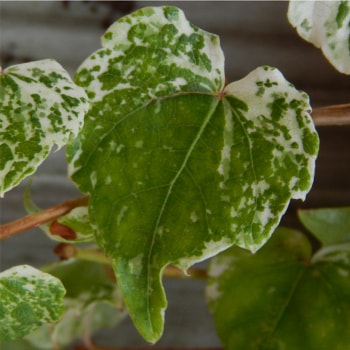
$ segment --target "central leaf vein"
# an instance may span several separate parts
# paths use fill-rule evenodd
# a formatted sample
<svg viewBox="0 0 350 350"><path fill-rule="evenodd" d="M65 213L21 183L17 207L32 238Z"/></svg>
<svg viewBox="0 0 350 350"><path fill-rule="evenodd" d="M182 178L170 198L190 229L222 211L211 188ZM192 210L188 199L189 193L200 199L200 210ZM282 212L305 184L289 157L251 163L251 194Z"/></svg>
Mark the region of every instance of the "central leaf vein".
<svg viewBox="0 0 350 350"><path fill-rule="evenodd" d="M257 207L258 184L257 177L255 169L253 156L252 151L253 147L247 130L242 120L244 117L241 113L230 106L227 107L231 109L233 114L240 125L244 133L244 137L246 138L248 146L249 151L249 155L252 173L253 175L254 183L252 187L253 192L254 204L254 208L253 213L251 217L250 227L251 231L251 235L253 235L253 226L255 215L256 215ZM250 238L253 240L254 236Z"/></svg>
<svg viewBox="0 0 350 350"><path fill-rule="evenodd" d="M186 167L188 161L192 153L204 131L220 101L218 98L212 104L201 126L188 151L185 156L184 160L180 167L178 171L170 183L169 188L166 194L161 208L153 231L152 238L150 245L149 253L147 257L147 290L149 291L151 286L150 285L152 281L151 274L151 266L152 262L153 250L158 229L162 218L173 188L179 178ZM150 317L149 297L147 298L147 311Z"/></svg>
<svg viewBox="0 0 350 350"><path fill-rule="evenodd" d="M265 344L268 344L270 340L271 340L279 325L286 311L289 306L292 299L295 294L298 287L299 283L301 280L307 269L303 267L297 275L293 284L291 287L290 292L287 296L284 305L282 305L281 309L276 318L276 320L274 323L272 331L267 337Z"/></svg>

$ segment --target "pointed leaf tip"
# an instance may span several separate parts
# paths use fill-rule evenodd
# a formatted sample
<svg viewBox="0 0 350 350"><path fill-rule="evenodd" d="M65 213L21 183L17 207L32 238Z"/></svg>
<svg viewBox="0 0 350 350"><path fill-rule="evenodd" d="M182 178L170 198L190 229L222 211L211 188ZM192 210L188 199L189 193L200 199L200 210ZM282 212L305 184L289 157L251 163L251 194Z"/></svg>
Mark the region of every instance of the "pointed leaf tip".
<svg viewBox="0 0 350 350"><path fill-rule="evenodd" d="M89 214L97 228L96 238L101 247L113 258L113 265L132 319L142 336L150 342L155 342L162 335L166 300L161 280L163 269L171 263L185 270L194 263L210 257L236 243L254 251L265 243L278 223L291 198L303 198L311 186L315 159L318 147L318 138L307 110L310 108L305 94L296 91L276 70L269 67L261 67L243 80L229 85L223 90L223 56L218 37L189 24L180 10L172 7L142 9L112 25L103 38L103 48L89 56L77 74L77 82L86 89L93 102L81 134L67 147L70 175L81 190L90 194Z"/></svg>

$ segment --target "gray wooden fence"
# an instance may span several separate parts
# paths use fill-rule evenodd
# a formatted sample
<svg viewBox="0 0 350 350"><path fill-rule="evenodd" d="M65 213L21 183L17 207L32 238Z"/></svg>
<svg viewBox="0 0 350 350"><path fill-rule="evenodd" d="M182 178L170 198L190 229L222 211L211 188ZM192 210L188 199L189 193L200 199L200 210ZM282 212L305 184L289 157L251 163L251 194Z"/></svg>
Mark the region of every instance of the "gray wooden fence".
<svg viewBox="0 0 350 350"><path fill-rule="evenodd" d="M170 3L183 9L190 20L199 27L220 35L226 59L226 73L228 81L238 80L258 66L265 65L276 66L297 88L308 92L313 107L350 102L350 78L335 71L318 49L303 41L289 24L286 18L288 2L212 1L184 1ZM0 41L1 67L5 67L16 63L47 58L55 58L73 75L82 60L99 47L99 38L110 23L122 15L142 6L160 6L170 2L104 2L57 1L37 2L1 1L0 6ZM321 146L314 186L305 203L293 202L283 220L283 224L298 227L295 212L297 207L317 207L350 205L350 127L319 127ZM166 282L169 302L164 336L156 347L202 347L219 346L212 320L206 308L203 294L204 282L185 280L177 281L171 280ZM45 208L77 196L78 192L66 177L66 168L63 150L51 155L40 168L32 186L32 197L38 206ZM26 263L38 266L57 259L52 252L53 244L38 230L32 230L1 242L1 270L16 264ZM114 331L102 331L97 336L97 342L108 345L146 346L128 319ZM5 223L25 214L22 202L24 188L24 183L1 199L1 222Z"/></svg>

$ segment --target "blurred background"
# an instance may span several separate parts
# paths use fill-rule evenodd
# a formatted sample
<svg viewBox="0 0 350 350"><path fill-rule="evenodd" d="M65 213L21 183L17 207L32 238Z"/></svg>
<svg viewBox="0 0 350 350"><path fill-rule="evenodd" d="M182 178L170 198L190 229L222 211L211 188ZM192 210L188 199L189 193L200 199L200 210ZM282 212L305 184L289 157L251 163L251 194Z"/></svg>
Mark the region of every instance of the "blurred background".
<svg viewBox="0 0 350 350"><path fill-rule="evenodd" d="M192 23L208 31L219 35L226 60L226 74L228 82L241 79L259 65L276 66L295 87L309 93L312 108L350 102L350 78L336 71L327 61L319 50L302 40L287 21L288 2L242 1L184 1L180 2L118 1L0 1L0 65L4 68L14 64L48 58L55 58L72 76L83 60L100 46L99 38L116 19L141 7L170 4L181 8ZM305 202L293 201L281 223L286 226L299 227L296 217L296 208L301 207L329 207L350 205L350 127L346 126L318 127L321 141L321 147L317 165L315 183ZM170 280L165 282L169 305L166 315L165 331L161 340L152 348L163 347L189 348L200 347L219 347L220 343L215 334L214 326L204 300L204 281L180 280ZM46 208L80 195L67 178L64 150L53 153L40 167L31 186L32 198L39 207ZM1 271L16 264L26 263L38 267L58 259L53 252L54 244L39 230L32 230L1 242ZM118 328L99 332L94 338L98 344L121 346L147 346L135 330L129 319L125 319ZM1 224L25 215L23 204L23 194L25 187L25 182L7 194L0 202Z"/></svg>

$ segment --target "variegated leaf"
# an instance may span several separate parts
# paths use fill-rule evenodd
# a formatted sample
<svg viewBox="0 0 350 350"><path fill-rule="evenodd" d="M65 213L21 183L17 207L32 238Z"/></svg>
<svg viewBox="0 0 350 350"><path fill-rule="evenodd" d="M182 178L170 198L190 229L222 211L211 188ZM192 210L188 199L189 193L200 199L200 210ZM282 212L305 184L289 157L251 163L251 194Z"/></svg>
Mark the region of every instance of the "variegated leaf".
<svg viewBox="0 0 350 350"><path fill-rule="evenodd" d="M101 264L93 262L71 259L58 262L45 267L43 269L60 280L67 291L64 300L65 311L59 321L54 324L46 323L42 324L38 329L19 340L6 342L1 345L1 350L26 349L45 350L57 348L64 349L75 340L80 339L86 339L93 336L94 332L99 329L109 327L113 327L127 315L126 310L121 307L122 301L120 293L111 273L106 267Z"/></svg>
<svg viewBox="0 0 350 350"><path fill-rule="evenodd" d="M60 279L67 291L66 295L64 299L65 310L60 320L54 325L46 324L42 325L39 329L25 337L26 341L34 345L36 349L49 349L60 346L63 349L75 340L80 339L85 339L93 336L94 332L102 328L113 327L125 317L127 313L121 306L122 302L120 292L111 274L106 267L101 264L93 262L71 259L53 264L45 268L45 271Z"/></svg>
<svg viewBox="0 0 350 350"><path fill-rule="evenodd" d="M20 338L33 331L45 322L52 323L58 321L63 312L63 298L65 293L65 289L62 284L57 278L26 265L20 265L12 268L0 273L0 341Z"/></svg>
<svg viewBox="0 0 350 350"><path fill-rule="evenodd" d="M101 246L113 259L115 271L131 316L142 335L150 342L156 341L162 333L164 312L166 301L160 275L167 264L172 263L186 270L191 264L209 257L235 244L255 251L265 243L278 223L291 198L303 198L312 184L318 141L309 113L308 96L295 90L275 68L260 67L242 80L224 87L224 60L218 37L189 24L181 10L173 7L143 8L117 22L104 35L101 49L90 56L78 71L76 82L85 88L93 103L82 132L68 147L70 174L81 190L90 194L89 214L97 227L96 238Z"/></svg>
<svg viewBox="0 0 350 350"><path fill-rule="evenodd" d="M288 12L288 18L293 27L295 27L301 37L307 41L312 43L317 47L321 49L326 57L338 71L346 74L350 74L350 1L346 0L336 1L324 1L310 0L306 1L290 0Z"/></svg>
<svg viewBox="0 0 350 350"><path fill-rule="evenodd" d="M33 173L48 155L51 149L55 144L59 147L65 145L72 136L76 136L83 124L83 118L89 107L84 90L73 83L68 74L55 60L43 60L34 62L16 65L0 72L0 177L0 196L18 184L27 176Z"/></svg>

